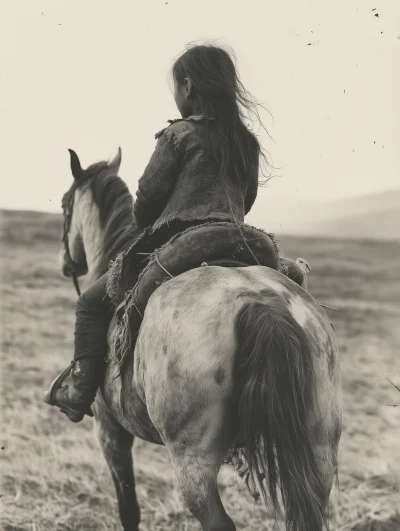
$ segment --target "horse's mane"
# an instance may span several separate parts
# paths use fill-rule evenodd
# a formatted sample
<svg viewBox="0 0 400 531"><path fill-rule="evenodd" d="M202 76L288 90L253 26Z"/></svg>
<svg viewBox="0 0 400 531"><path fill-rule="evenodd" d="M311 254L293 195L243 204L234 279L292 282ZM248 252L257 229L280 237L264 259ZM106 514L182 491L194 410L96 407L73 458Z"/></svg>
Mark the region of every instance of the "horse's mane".
<svg viewBox="0 0 400 531"><path fill-rule="evenodd" d="M82 180L92 193L92 199L99 209L100 221L100 225L104 232L104 239L102 252L96 268L91 275L96 279L103 275L108 269L110 262L115 259L118 253L127 249L134 239L140 232L135 223L133 212L133 198L125 182L115 173L115 169L106 162L100 162L92 165L85 171Z"/></svg>

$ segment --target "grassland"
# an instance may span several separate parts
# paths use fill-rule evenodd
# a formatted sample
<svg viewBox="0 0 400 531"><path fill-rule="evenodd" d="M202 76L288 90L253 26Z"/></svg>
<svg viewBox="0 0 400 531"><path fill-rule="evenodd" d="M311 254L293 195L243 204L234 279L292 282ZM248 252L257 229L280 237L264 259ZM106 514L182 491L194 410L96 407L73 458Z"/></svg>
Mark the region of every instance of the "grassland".
<svg viewBox="0 0 400 531"><path fill-rule="evenodd" d="M120 529L114 490L109 473L91 430L91 419L75 426L56 410L48 407L42 401L42 391L71 358L73 331L75 296L72 284L60 276L57 259L61 222L58 216L25 212L3 212L1 226L1 338L2 342L1 465L1 528L5 531L111 531ZM344 420L340 451L340 476L339 529L358 531L394 531L400 529L400 393L388 380L400 387L400 311L399 244L395 242L349 241L311 238L284 238L280 243L288 256L304 256L312 266L309 289L320 302L339 308L338 312L329 310L338 338L343 376ZM134 449L138 492L144 531L192 531L200 529L181 501L165 449L137 440ZM271 530L275 527L269 513L259 504L255 505L240 482L229 469L222 469L219 481L224 503L240 530Z"/></svg>

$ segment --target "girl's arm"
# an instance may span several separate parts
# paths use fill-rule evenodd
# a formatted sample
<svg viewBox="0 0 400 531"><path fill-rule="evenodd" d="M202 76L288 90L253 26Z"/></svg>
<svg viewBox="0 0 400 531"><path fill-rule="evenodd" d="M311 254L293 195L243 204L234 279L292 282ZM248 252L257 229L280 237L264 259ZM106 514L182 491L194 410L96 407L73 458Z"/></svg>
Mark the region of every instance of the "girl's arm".
<svg viewBox="0 0 400 531"><path fill-rule="evenodd" d="M171 140L170 141L165 134L159 137L155 150L142 176L139 180L138 187L136 194L136 199L134 203L133 210L137 226L141 229L153 224L161 214L175 185L178 174L179 165L178 162L178 153Z"/></svg>

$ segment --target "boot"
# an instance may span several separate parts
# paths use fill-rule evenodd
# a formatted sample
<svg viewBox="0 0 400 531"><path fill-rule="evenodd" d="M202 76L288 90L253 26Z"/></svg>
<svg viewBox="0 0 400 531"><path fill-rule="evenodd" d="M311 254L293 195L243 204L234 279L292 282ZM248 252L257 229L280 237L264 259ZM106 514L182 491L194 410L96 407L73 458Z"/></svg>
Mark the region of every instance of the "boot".
<svg viewBox="0 0 400 531"><path fill-rule="evenodd" d="M48 390L44 393L44 401L50 405L59 407L62 412L66 414L70 421L77 423L81 421L85 415L94 417L90 407L94 401L104 370L104 362L96 357L90 357L81 359L77 361L73 361L69 367L60 375L54 381ZM72 385L61 386L65 379L71 372Z"/></svg>

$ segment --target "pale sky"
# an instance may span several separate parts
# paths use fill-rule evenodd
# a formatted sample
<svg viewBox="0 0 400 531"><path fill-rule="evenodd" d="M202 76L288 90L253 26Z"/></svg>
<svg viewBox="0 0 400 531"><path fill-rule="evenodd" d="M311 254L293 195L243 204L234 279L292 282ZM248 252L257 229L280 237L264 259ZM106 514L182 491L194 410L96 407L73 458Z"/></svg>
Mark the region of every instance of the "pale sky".
<svg viewBox="0 0 400 531"><path fill-rule="evenodd" d="M121 145L123 156L120 174L133 193L155 145L154 135L171 118L179 117L168 82L168 74L173 61L188 42L212 39L234 47L243 84L259 99L264 102L274 118L263 112L264 122L274 141L264 136L263 145L271 154L281 176L275 179L260 193L258 201L266 197L280 199L324 199L363 194L400 187L400 2L396 0L278 0L107 0L21 0L1 3L0 34L1 147L2 151L0 207L60 211L61 197L71 183L68 148L74 149L80 157L83 166L112 157Z"/></svg>

